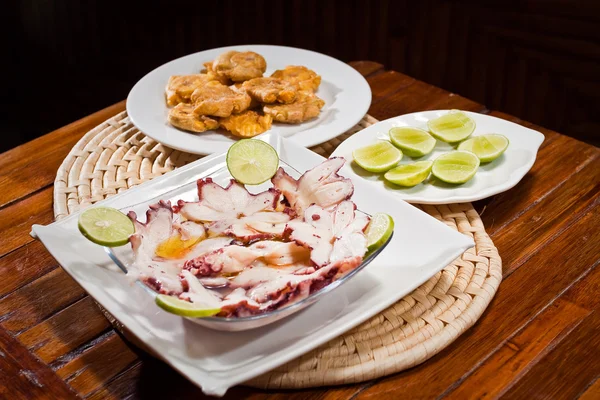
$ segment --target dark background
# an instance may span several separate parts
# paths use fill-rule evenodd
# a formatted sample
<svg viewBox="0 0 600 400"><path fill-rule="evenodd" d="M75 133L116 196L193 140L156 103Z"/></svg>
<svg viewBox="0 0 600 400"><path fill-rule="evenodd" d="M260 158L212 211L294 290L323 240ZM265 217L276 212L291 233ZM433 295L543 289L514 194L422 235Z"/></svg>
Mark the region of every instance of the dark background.
<svg viewBox="0 0 600 400"><path fill-rule="evenodd" d="M1 151L30 140L125 98L133 84L146 73L169 60L191 53L216 47L238 44L274 44L301 47L325 53L345 61L371 60L482 103L491 109L500 110L594 144L600 144L600 1L536 0L519 1L343 1L339 0L201 1L144 1L21 0L7 1L3 37L8 42L3 64L8 67L3 94Z"/></svg>

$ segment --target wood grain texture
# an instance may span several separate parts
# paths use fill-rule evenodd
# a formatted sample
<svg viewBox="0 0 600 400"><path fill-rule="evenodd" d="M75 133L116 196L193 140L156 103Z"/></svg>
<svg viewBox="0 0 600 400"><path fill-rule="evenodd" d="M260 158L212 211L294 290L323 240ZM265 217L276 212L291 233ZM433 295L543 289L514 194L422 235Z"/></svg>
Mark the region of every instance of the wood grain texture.
<svg viewBox="0 0 600 400"><path fill-rule="evenodd" d="M23 399L28 400L33 398L40 399L76 399L77 397L74 391L66 384L49 368L34 356L17 340L5 330L0 329L0 397L6 399Z"/></svg>
<svg viewBox="0 0 600 400"><path fill-rule="evenodd" d="M531 397L534 387L547 397L578 396L596 398L599 372L587 360L600 356L594 331L598 329L600 278L597 266L600 257L598 204L600 198L599 175L600 150L493 110L490 114L542 131L546 137L534 167L516 187L492 198L477 202L476 206L504 259L504 281L489 309L475 326L431 360L410 370L372 382L333 388L320 388L295 391L263 391L241 387L231 389L225 399L328 399L464 397L494 397L499 394L518 398ZM50 166L63 158L76 138L105 117L104 113L121 111L121 103L26 145L7 157L29 155L20 168L7 175L12 178L21 172L23 185L10 194L2 190L11 182L0 180L0 227L6 240L0 242L0 273L6 277L0 284L0 337L6 357L0 355L0 379L8 379L16 397L27 395L67 398L75 393L88 398L140 398L157 396L181 398L204 398L200 390L165 364L133 348L115 332L90 298L57 265L54 259L29 234L31 223L48 223L52 220L51 185L54 178ZM374 93L370 114L381 119L425 109L459 108L488 113L485 106L397 72L387 71L378 62L358 61L350 64L366 77ZM0 164L9 167L14 161L2 155ZM380 7L368 12L381 13ZM40 169L39 177L30 172Z"/></svg>
<svg viewBox="0 0 600 400"><path fill-rule="evenodd" d="M61 310L85 296L83 289L61 269L57 268L45 275L0 300L0 314L1 326L12 333L22 332Z"/></svg>
<svg viewBox="0 0 600 400"><path fill-rule="evenodd" d="M17 338L44 362L50 363L62 356L93 339L111 327L109 323L90 297L86 297L60 311L41 323L19 334Z"/></svg>
<svg viewBox="0 0 600 400"><path fill-rule="evenodd" d="M516 335L510 339L495 353L488 359L454 391L446 397L453 399L472 398L496 398L506 392L518 382L524 376L529 373L530 368L537 364L541 358L547 355L592 313L597 313L600 305L600 299L597 295L600 290L600 268L595 267L592 271L577 282L558 298L546 309L538 315ZM583 368L595 367L583 361ZM556 393L550 396L538 396L540 397L557 398ZM593 388L589 395L593 394ZM523 393L523 397L529 397Z"/></svg>
<svg viewBox="0 0 600 400"><path fill-rule="evenodd" d="M45 248L38 240L27 244L11 252L5 256L0 258L0 274L3 278L0 281L0 299L15 290L58 267L58 264Z"/></svg>
<svg viewBox="0 0 600 400"><path fill-rule="evenodd" d="M399 397L414 398L428 398L437 397L449 391L474 371L478 365L496 351L498 344L502 344L527 324L557 296L588 271L599 260L598 243L590 237L597 231L597 225L600 221L600 213L591 211L561 235L548 244L521 267L504 280L490 306L476 325L460 337L446 349L425 363L410 370L385 378L361 392L356 398L361 399L394 399ZM589 238L582 241L572 241L567 239L574 236ZM557 264L561 268L548 268Z"/></svg>
<svg viewBox="0 0 600 400"><path fill-rule="evenodd" d="M50 187L33 194L0 210L0 232L2 232L3 237L0 243L0 257L28 243L34 240L30 235L31 225L36 224L41 224L45 225L53 222L52 199L52 188Z"/></svg>
<svg viewBox="0 0 600 400"><path fill-rule="evenodd" d="M80 138L85 133L105 120L125 109L125 101L122 101L55 131L4 153L0 158L0 185L3 189L0 193L0 209L13 201L52 184L56 175L57 170L65 156Z"/></svg>

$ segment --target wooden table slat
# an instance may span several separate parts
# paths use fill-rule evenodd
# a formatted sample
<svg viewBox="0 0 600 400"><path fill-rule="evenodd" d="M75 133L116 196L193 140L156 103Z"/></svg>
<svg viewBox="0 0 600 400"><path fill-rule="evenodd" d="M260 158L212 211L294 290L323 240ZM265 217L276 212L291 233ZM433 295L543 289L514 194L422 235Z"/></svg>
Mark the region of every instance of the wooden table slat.
<svg viewBox="0 0 600 400"><path fill-rule="evenodd" d="M490 306L475 326L461 336L447 348L423 364L405 372L383 379L359 394L356 399L376 398L381 399L395 399L401 396L408 398L435 398L452 389L458 383L474 372L473 369L489 357L498 349L497 344L502 343L520 330L561 293L591 269L600 256L597 250L597 244L592 239L583 242L569 240L575 235L593 235L600 221L600 213L589 212L586 216L575 223L561 235L546 246L520 268L504 280ZM548 265L560 266L560 268L547 268Z"/></svg>
<svg viewBox="0 0 600 400"><path fill-rule="evenodd" d="M0 318L2 327L12 333L16 334L31 328L42 321L86 296L85 292L63 269L57 268L0 300Z"/></svg>
<svg viewBox="0 0 600 400"><path fill-rule="evenodd" d="M18 339L43 361L47 363L51 363L82 345L97 337L112 326L89 296L71 305L39 324L19 334Z"/></svg>
<svg viewBox="0 0 600 400"><path fill-rule="evenodd" d="M36 224L41 224L45 225L50 223L54 220L52 206L52 187L48 187L4 208L0 209L0 232L2 232L3 237L0 243L0 257L1 257L35 240L30 236L31 225Z"/></svg>
<svg viewBox="0 0 600 400"><path fill-rule="evenodd" d="M494 238L495 233L514 221L528 209L534 206L555 190L562 190L561 185L565 184L579 170L588 165L597 162L600 151L590 146L582 148L579 142L564 136L560 136L547 146L540 150L537 161L529 172L516 187L508 191L476 203L476 208L481 212L484 204L486 208L481 217L488 233Z"/></svg>
<svg viewBox="0 0 600 400"><path fill-rule="evenodd" d="M0 185L3 189L0 193L0 208L36 191L45 188L53 183L58 169L66 155L81 137L92 128L121 111L125 109L125 101L122 101L46 135L4 153L0 154Z"/></svg>
<svg viewBox="0 0 600 400"><path fill-rule="evenodd" d="M600 268L595 267L585 278L578 281L547 308L537 316L515 336L507 342L487 360L453 392L447 397L451 399L463 399L468 397L481 399L495 398L505 392L525 375L531 367L567 338L570 342L573 336L572 332L578 326L600 306L600 297L596 295L600 292ZM600 366L596 366L596 372L600 375ZM545 397L550 398L560 397L555 395ZM564 377L556 380L564 381ZM525 395L520 398L530 397Z"/></svg>

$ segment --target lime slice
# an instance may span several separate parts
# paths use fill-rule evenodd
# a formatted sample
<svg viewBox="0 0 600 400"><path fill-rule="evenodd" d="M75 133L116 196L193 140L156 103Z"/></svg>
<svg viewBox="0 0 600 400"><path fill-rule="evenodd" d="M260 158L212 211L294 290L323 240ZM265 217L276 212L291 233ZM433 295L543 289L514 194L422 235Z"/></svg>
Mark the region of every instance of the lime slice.
<svg viewBox="0 0 600 400"><path fill-rule="evenodd" d="M432 135L439 140L449 143L454 143L459 142L469 137L475 129L475 122L464 113L457 110L452 110L451 112L435 119L428 121L428 127Z"/></svg>
<svg viewBox="0 0 600 400"><path fill-rule="evenodd" d="M226 158L227 167L233 178L243 184L252 185L258 185L268 180L274 176L279 166L279 158L274 148L264 141L253 139L243 139L233 144L229 149Z"/></svg>
<svg viewBox="0 0 600 400"><path fill-rule="evenodd" d="M483 163L490 162L494 160L504 153L510 141L504 136L499 134L488 134L485 135L473 137L461 143L458 147L459 150L469 151L475 154Z"/></svg>
<svg viewBox="0 0 600 400"><path fill-rule="evenodd" d="M364 169L370 172L384 172L395 166L402 158L402 152L395 147L388 141L379 141L375 143L364 147L362 147L353 151L353 157L355 162Z"/></svg>
<svg viewBox="0 0 600 400"><path fill-rule="evenodd" d="M422 182L429 176L433 162L431 161L420 161L414 163L401 165L385 173L384 178L390 182L401 186L412 187Z"/></svg>
<svg viewBox="0 0 600 400"><path fill-rule="evenodd" d="M203 307L197 304L182 300L176 297L162 294L156 295L155 301L157 305L166 311L180 316L196 318L213 316L219 313L222 309L218 308L209 308Z"/></svg>
<svg viewBox="0 0 600 400"><path fill-rule="evenodd" d="M369 253L383 245L389 238L392 234L394 227L394 221L390 215L383 213L378 213L373 215L365 232L367 242L367 246Z"/></svg>
<svg viewBox="0 0 600 400"><path fill-rule="evenodd" d="M130 236L136 231L131 220L124 214L117 209L106 207L96 207L85 210L79 217L78 224L80 232L91 241L102 246L113 247L121 246L127 244Z"/></svg>
<svg viewBox="0 0 600 400"><path fill-rule="evenodd" d="M474 153L466 151L462 151L454 151L441 155L433 162L432 171L433 175L442 181L449 183L458 184L464 183L470 180L475 174L480 164L480 160Z"/></svg>
<svg viewBox="0 0 600 400"><path fill-rule="evenodd" d="M391 142L397 147L401 149L403 153L411 157L420 157L430 153L433 149L435 147L436 141L427 131L417 128L409 127L397 127L390 129L389 133Z"/></svg>

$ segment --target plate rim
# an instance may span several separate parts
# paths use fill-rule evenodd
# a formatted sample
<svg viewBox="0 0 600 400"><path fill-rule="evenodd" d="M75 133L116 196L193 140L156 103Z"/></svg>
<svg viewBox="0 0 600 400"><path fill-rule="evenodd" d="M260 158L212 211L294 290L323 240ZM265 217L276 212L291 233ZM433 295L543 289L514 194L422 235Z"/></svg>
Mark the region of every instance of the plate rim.
<svg viewBox="0 0 600 400"><path fill-rule="evenodd" d="M151 70L141 77L133 86L128 93L126 101L126 110L131 123L145 135L170 148L184 152L201 155L210 155L224 150L223 146L229 147L230 143L214 141L216 147L214 151L205 151L204 148L198 149L188 147L180 146L171 139L156 139L154 134L143 129L144 121L137 119L136 112L130 113L133 108L133 102L137 92L144 86L145 80L149 79L159 70L170 64L186 58L192 59L204 53L214 51L218 51L222 52L235 49L242 47L253 48L266 48L283 49L310 53L316 56L324 58L339 64L347 68L350 73L354 74L357 79L356 83L361 86L360 90L365 92L363 103L357 106L357 112L348 114L350 118L346 118L340 122L340 126L336 131L341 131L332 136L324 140L322 139L314 140L305 145L298 143L299 145L307 148L321 144L341 135L357 124L368 113L372 100L372 92L369 84L365 77L354 68L348 64L332 56L311 50L296 47L265 44L239 44L229 46L207 49L193 53L188 54L168 61ZM317 128L321 125L318 124L297 133L307 132ZM258 138L271 132L270 130L254 138ZM292 135L289 139L297 143ZM179 131L185 135L185 131Z"/></svg>
<svg viewBox="0 0 600 400"><path fill-rule="evenodd" d="M422 204L433 205L463 203L471 202L481 200L509 190L516 186L531 169L536 161L539 149L545 139L544 134L538 131L505 119L490 115L466 110L459 110L465 113L471 115L499 120L503 122L517 126L530 134L532 139L537 140L533 147L529 148L533 152L533 157L525 164L520 168L510 173L509 178L505 184L491 187L471 196L463 195L446 196L439 199L433 199L426 197L415 196L405 197L399 192L394 192L384 188L385 191L392 193L397 196L402 200L412 204ZM385 119L378 122L362 130L373 129L374 131L377 125L391 122L403 117L410 116L416 114L450 111L453 109L437 109L433 110L426 110L403 114ZM342 142L334 151L331 156L342 156L340 149L343 145ZM360 131L355 134L360 134ZM372 183L375 186L380 186ZM351 139L351 137L345 140Z"/></svg>

